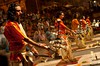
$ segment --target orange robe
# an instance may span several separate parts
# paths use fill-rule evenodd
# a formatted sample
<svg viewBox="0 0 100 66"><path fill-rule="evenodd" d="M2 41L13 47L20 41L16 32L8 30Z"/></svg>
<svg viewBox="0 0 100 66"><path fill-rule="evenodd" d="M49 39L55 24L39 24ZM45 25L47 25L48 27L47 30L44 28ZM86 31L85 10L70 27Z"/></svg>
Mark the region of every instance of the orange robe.
<svg viewBox="0 0 100 66"><path fill-rule="evenodd" d="M20 28L17 22L14 22L8 21L5 26L4 34L6 37L9 43L9 50L11 51L10 60L15 61L20 61L22 57L22 54L21 56L20 52L25 46L25 42L23 41L24 37L27 37L22 33L24 32L21 32Z"/></svg>
<svg viewBox="0 0 100 66"><path fill-rule="evenodd" d="M72 30L77 30L78 29L79 21L77 19L73 19L72 22L71 26Z"/></svg>

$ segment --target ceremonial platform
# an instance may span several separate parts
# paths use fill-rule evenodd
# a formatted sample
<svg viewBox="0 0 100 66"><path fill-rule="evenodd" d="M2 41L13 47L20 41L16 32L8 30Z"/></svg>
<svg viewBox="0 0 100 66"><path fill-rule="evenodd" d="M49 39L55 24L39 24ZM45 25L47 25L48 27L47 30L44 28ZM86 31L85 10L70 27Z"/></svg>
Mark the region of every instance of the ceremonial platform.
<svg viewBox="0 0 100 66"><path fill-rule="evenodd" d="M75 62L70 63L72 62L68 63L65 62L61 59L54 59L43 62L37 64L36 66L100 66L100 34L96 34L98 35L95 35L91 41L86 41L86 43L87 47L82 49L77 49L73 51L73 52L74 57L79 61ZM74 43L72 47L73 47L74 50L76 47Z"/></svg>

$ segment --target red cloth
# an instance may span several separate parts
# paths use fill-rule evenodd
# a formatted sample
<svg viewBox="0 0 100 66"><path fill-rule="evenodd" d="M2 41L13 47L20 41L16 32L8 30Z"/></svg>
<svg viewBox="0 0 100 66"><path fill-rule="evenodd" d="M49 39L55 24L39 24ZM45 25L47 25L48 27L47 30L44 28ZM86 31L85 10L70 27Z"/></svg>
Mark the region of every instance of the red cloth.
<svg viewBox="0 0 100 66"><path fill-rule="evenodd" d="M19 61L19 59L21 59L21 54L17 53L18 52L23 49L22 48L25 46L25 43L22 41L24 39L25 36L24 35L20 30L19 26L17 22L11 22L11 21L8 21L5 26L4 34L6 37L9 43L9 47L10 49L9 49L11 52L14 52L14 53L11 53L10 58L11 60L18 60ZM18 59L18 58L20 58ZM16 52L16 53L15 53Z"/></svg>
<svg viewBox="0 0 100 66"><path fill-rule="evenodd" d="M83 18L82 20L82 29L85 30L86 28L86 24L87 24L85 20Z"/></svg>
<svg viewBox="0 0 100 66"><path fill-rule="evenodd" d="M62 20L58 23L59 22L55 22L55 26L58 30L59 29L59 34L66 34L66 26L63 22ZM60 28L58 28L58 27L59 27Z"/></svg>
<svg viewBox="0 0 100 66"><path fill-rule="evenodd" d="M91 22L89 18L87 18L86 21L90 27L91 23Z"/></svg>

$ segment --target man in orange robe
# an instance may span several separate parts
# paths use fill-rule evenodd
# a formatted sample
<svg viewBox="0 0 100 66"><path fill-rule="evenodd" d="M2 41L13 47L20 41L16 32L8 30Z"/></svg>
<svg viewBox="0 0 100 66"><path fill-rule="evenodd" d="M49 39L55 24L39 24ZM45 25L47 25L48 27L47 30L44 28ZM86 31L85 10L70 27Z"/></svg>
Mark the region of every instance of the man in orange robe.
<svg viewBox="0 0 100 66"><path fill-rule="evenodd" d="M71 24L72 30L76 31L78 29L79 23L78 19L73 19L72 22L72 26Z"/></svg>
<svg viewBox="0 0 100 66"><path fill-rule="evenodd" d="M29 46L30 48L33 52L38 54L37 50L33 47L33 45L41 47L44 47L45 48L43 44L40 44L32 40L26 36L25 32L22 27L21 25L20 27L20 21L19 23L20 16L22 13L20 5L13 3L9 6L8 11L7 17L8 21L5 26L4 33L4 34L7 39L9 43L10 57L10 61L12 61L11 64L13 66L25 66L23 62L23 58L24 60L22 53L23 52L27 51L26 50L26 46Z"/></svg>

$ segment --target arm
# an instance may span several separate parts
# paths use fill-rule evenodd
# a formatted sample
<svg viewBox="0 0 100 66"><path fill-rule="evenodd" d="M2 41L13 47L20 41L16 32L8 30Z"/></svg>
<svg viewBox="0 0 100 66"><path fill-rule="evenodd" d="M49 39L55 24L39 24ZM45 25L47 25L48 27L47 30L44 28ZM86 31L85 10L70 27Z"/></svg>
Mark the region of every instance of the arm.
<svg viewBox="0 0 100 66"><path fill-rule="evenodd" d="M14 25L11 27L12 29L13 34L16 34L12 36L15 36L13 37L17 36L15 37L19 40L19 39L22 40L23 40L29 44L43 48L47 49L47 45L46 47L45 44L41 44L36 42L32 40L26 36L20 31L16 25ZM20 37L21 38L17 38L19 35Z"/></svg>
<svg viewBox="0 0 100 66"><path fill-rule="evenodd" d="M68 30L70 31L70 29L62 22L59 23Z"/></svg>
<svg viewBox="0 0 100 66"><path fill-rule="evenodd" d="M28 38L24 38L24 41L32 45L40 47L45 49L49 49L48 48L45 44L38 43L34 41L27 37Z"/></svg>
<svg viewBox="0 0 100 66"><path fill-rule="evenodd" d="M69 31L73 33L75 32L73 31L65 25L64 24L63 22L59 23Z"/></svg>

